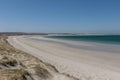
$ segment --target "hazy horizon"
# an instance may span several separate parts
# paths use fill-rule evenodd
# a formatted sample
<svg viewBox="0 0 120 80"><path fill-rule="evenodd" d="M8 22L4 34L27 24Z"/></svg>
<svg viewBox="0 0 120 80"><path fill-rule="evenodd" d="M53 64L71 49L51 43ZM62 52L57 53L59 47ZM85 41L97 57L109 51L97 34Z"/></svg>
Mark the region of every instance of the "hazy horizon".
<svg viewBox="0 0 120 80"><path fill-rule="evenodd" d="M120 4L119 6L120 1L116 0L98 0L100 1L92 0L5 0L1 0L0 3L0 32L27 32L54 33L88 33L93 34L91 33L100 34L120 34Z"/></svg>

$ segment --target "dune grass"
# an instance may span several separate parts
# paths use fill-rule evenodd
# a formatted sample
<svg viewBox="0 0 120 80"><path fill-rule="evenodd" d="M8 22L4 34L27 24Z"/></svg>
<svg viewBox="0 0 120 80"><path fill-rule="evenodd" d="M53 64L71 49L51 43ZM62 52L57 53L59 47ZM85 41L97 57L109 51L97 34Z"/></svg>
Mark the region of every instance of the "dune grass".
<svg viewBox="0 0 120 80"><path fill-rule="evenodd" d="M40 63L43 62L34 57L30 55L29 55L26 53L17 49L16 49L8 43L6 39L7 39L7 36L3 35L0 35L0 80L35 80L39 79L38 80L42 79L43 80L50 77L52 75L48 72L49 71L43 68L45 67L38 66L39 63L39 65L44 63ZM34 72L29 71L31 70L34 70ZM36 76L38 77L35 77Z"/></svg>

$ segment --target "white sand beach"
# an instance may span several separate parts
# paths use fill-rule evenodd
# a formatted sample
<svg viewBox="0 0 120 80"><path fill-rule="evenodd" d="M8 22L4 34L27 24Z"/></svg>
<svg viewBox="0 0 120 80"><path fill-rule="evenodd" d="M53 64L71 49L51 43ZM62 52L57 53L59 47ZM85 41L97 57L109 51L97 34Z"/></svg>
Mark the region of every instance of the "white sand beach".
<svg viewBox="0 0 120 80"><path fill-rule="evenodd" d="M61 73L69 74L69 75L77 78L80 80L120 80L120 60L120 56L119 47L118 50L116 46L108 47L111 48L107 51L103 50L94 50L93 48L98 46L98 47L100 46L104 48L106 46L91 44L93 43L82 42L68 41L66 40L50 39L39 36L10 36L8 40L10 44L17 48L30 54L38 58L55 66L57 70ZM77 48L73 45L80 46L88 47L92 47L92 49L87 49L82 47L81 49L79 48ZM112 47L114 47L113 51L112 53ZM113 52L115 51L115 47L116 47L116 52ZM62 80L64 80L63 78ZM73 47L70 47L71 46Z"/></svg>

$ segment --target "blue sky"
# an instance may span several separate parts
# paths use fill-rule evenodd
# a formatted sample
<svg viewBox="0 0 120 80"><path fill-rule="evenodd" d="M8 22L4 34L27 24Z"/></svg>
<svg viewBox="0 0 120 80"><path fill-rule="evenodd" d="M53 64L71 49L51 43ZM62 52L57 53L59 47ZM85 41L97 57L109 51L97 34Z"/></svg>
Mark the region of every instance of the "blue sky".
<svg viewBox="0 0 120 80"><path fill-rule="evenodd" d="M120 35L120 0L0 0L0 31L3 32L27 32L56 32L63 33L61 32L80 33L119 33Z"/></svg>

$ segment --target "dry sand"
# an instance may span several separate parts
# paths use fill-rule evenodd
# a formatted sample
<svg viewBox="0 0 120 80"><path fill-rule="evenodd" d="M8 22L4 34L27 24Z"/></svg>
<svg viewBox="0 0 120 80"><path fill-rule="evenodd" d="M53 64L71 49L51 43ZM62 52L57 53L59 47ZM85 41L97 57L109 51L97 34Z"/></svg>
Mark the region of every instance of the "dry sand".
<svg viewBox="0 0 120 80"><path fill-rule="evenodd" d="M119 62L120 60L120 56L119 52L113 52L115 53L108 51L99 51L93 50L81 49L70 47L69 46L69 45L86 46L93 47L100 46L91 43L83 42L78 42L61 40L44 38L39 36L12 36L11 38L10 36L8 40L10 44L11 44L15 47L28 53L42 60L55 66L57 70L61 73L68 74L77 78L80 80L120 80L120 66ZM58 76L55 76L57 77L55 80L59 77ZM64 78L60 80L65 80Z"/></svg>

